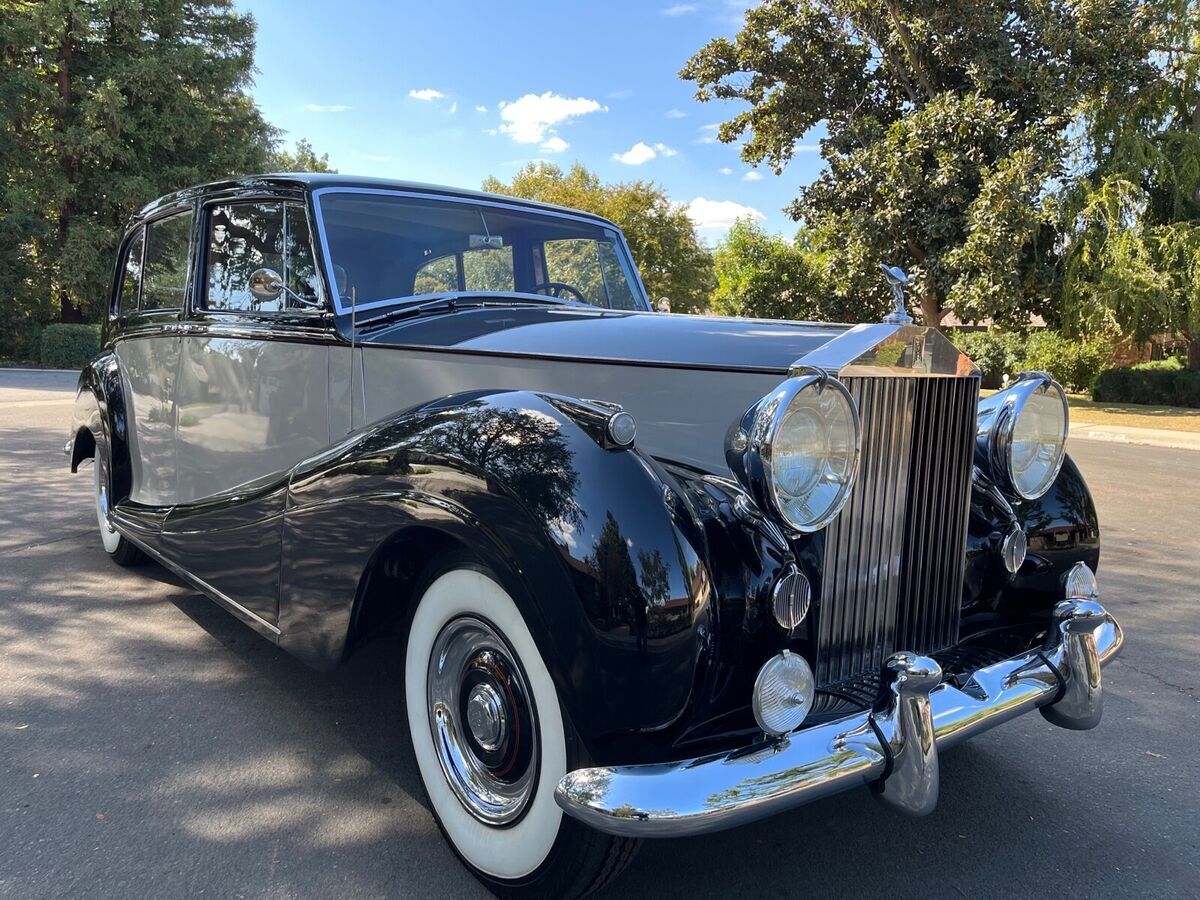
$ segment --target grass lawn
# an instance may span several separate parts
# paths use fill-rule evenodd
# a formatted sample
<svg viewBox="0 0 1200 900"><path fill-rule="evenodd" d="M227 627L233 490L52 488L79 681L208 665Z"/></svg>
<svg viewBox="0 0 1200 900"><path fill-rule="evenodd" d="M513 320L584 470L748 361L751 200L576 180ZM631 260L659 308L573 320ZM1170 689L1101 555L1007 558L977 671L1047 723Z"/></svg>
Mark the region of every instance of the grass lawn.
<svg viewBox="0 0 1200 900"><path fill-rule="evenodd" d="M1083 395L1068 395L1072 424L1092 424L1166 429L1200 433L1200 409L1116 403L1098 403Z"/></svg>
<svg viewBox="0 0 1200 900"><path fill-rule="evenodd" d="M1164 429L1200 433L1200 409L1134 404L1110 403L1099 403L1082 394L1068 394L1068 400L1072 424L1091 425L1106 425ZM980 393L986 396L997 392L993 390L984 390Z"/></svg>

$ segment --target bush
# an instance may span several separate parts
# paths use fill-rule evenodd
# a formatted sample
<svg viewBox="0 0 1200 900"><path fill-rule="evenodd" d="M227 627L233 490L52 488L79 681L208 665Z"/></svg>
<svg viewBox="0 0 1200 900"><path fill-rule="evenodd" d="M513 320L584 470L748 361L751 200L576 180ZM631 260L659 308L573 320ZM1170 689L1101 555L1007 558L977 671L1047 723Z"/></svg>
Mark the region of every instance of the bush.
<svg viewBox="0 0 1200 900"><path fill-rule="evenodd" d="M1087 391L1105 367L1111 365L1115 350L1112 339L1107 334L1080 339L1072 339L1051 330L1040 330L1031 334L1026 345L1021 367L1025 370L1035 370L1047 372L1067 390L1073 392Z"/></svg>
<svg viewBox="0 0 1200 900"><path fill-rule="evenodd" d="M1023 338L1020 334L988 331L956 331L949 335L954 344L973 361L982 373L981 386L986 389L1000 389L1004 374L1014 374L1020 367L1020 361L1024 354Z"/></svg>
<svg viewBox="0 0 1200 900"><path fill-rule="evenodd" d="M1126 368L1106 370L1100 373L1092 389L1092 398L1098 402L1147 404L1200 408L1200 371L1186 369L1176 360L1162 360Z"/></svg>
<svg viewBox="0 0 1200 900"><path fill-rule="evenodd" d="M50 324L42 330L40 342L40 357L42 365L53 368L78 369L100 351L100 326L89 324Z"/></svg>

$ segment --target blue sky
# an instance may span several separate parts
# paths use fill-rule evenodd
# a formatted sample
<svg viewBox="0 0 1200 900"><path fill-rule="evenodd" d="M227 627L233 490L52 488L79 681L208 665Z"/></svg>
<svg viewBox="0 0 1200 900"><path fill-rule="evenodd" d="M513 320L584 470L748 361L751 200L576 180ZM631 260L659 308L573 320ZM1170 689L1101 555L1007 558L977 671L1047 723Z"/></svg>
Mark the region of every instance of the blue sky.
<svg viewBox="0 0 1200 900"><path fill-rule="evenodd" d="M342 172L478 188L489 173L507 181L524 162L544 158L568 167L576 159L608 181L642 179L655 181L691 211L707 242L718 239L738 212L759 216L767 229L791 234L796 227L781 210L821 168L814 140L806 140L782 177L763 167L753 172L739 158L738 147L713 140L714 126L736 111L729 103L696 103L692 84L676 77L687 58L713 36L736 33L745 3L732 0L585 3L521 0L493 3L446 0L339 0L314 4L283 0L238 0L258 20L257 75L253 93L269 121L287 130L287 141L306 138Z"/></svg>

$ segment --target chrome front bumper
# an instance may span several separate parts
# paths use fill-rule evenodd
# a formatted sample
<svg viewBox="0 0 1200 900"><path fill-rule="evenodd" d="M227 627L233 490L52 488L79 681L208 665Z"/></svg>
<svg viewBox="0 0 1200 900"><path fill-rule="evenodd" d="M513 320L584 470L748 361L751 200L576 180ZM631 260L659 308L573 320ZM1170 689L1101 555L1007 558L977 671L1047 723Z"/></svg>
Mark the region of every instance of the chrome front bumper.
<svg viewBox="0 0 1200 900"><path fill-rule="evenodd" d="M630 837L660 837L698 834L738 826L861 784L871 784L882 801L909 814L931 813L938 799L939 751L1037 707L1050 722L1070 729L1087 729L1099 724L1102 708L1101 667L1118 654L1124 640L1121 628L1099 603L1092 600L1067 600L1058 604L1045 647L977 670L962 689L945 682L935 660L908 653L895 653L883 668L887 701L878 709L798 731L778 741L745 750L665 764L588 768L569 772L556 787L556 800L567 814L603 832Z"/></svg>

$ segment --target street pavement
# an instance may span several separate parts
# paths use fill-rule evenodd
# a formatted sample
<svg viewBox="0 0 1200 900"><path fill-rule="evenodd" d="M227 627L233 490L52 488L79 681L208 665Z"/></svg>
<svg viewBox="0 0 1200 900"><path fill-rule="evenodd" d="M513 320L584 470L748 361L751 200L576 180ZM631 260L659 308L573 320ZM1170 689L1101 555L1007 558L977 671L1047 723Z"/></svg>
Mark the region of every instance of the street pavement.
<svg viewBox="0 0 1200 900"><path fill-rule="evenodd" d="M345 897L481 897L484 893L446 848L427 810L401 719L401 649L389 640L375 641L331 675L311 672L154 564L123 570L106 559L95 531L90 472L71 476L61 451L71 410L73 374L0 371L0 898ZM1200 452L1075 440L1070 448L1094 489L1104 531L1101 597L1127 628L1125 653L1105 670L1105 721L1093 732L1067 732L1029 714L942 755L941 805L928 819L904 819L859 789L732 832L649 843L606 897L1078 897L1200 897L1200 613L1195 595L1200 544Z"/></svg>

